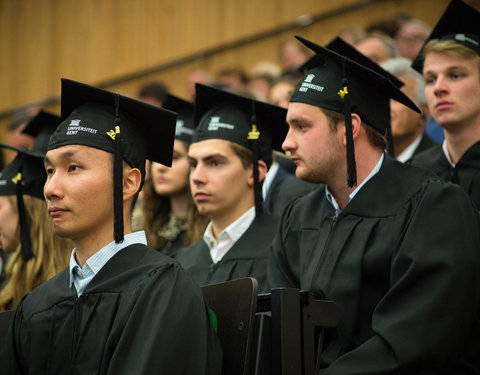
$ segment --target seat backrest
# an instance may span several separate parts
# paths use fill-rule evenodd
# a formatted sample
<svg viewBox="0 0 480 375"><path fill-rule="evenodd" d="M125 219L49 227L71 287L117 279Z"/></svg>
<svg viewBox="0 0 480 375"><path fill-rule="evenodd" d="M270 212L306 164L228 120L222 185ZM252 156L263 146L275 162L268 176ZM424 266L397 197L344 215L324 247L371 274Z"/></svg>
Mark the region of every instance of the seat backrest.
<svg viewBox="0 0 480 375"><path fill-rule="evenodd" d="M222 373L232 375L248 375L257 298L258 290L258 284L256 280L252 278L244 278L225 282L201 287L203 293L208 303L211 310L213 310L217 320L218 334L223 347L223 358Z"/></svg>
<svg viewBox="0 0 480 375"><path fill-rule="evenodd" d="M10 311L0 312L0 353L2 349L13 320L15 310L8 310Z"/></svg>

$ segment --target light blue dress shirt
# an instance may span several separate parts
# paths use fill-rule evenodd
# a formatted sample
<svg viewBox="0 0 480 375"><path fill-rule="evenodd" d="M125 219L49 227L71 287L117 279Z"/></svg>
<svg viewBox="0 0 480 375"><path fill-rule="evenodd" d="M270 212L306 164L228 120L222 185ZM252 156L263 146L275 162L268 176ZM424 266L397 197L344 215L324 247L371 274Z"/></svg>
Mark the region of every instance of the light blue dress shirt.
<svg viewBox="0 0 480 375"><path fill-rule="evenodd" d="M84 267L80 267L77 263L75 257L75 249L72 250L70 261L70 286L74 285L77 292L77 296L80 297L89 283L107 262L117 253L121 250L133 244L137 244L138 243L146 245L147 244L145 232L143 231L137 231L124 236L124 241L118 244L113 241L101 249L85 261Z"/></svg>

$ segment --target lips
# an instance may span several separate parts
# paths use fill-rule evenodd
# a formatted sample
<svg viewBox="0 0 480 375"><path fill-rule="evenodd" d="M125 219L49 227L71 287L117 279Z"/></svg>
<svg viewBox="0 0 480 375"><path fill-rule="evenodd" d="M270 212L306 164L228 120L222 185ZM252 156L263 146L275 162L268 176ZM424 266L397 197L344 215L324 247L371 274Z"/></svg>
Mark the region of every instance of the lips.
<svg viewBox="0 0 480 375"><path fill-rule="evenodd" d="M300 163L301 159L297 157L291 157L291 160L296 164L294 165L298 165Z"/></svg>
<svg viewBox="0 0 480 375"><path fill-rule="evenodd" d="M202 192L196 192L194 196L196 201L199 202L206 200L210 198L210 194L209 194Z"/></svg>
<svg viewBox="0 0 480 375"><path fill-rule="evenodd" d="M443 101L439 101L435 106L435 109L438 110L442 110L450 108L454 105L453 104L452 102Z"/></svg>
<svg viewBox="0 0 480 375"><path fill-rule="evenodd" d="M62 208L57 207L53 207L48 209L48 212L51 218L57 218L59 217L66 212L67 212L67 210Z"/></svg>

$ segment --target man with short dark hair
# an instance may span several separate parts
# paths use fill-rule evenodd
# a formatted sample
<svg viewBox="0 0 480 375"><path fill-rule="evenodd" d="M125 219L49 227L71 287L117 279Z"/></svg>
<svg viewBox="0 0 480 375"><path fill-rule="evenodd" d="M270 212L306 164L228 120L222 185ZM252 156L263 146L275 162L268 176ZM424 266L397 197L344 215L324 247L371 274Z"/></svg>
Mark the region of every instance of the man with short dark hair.
<svg viewBox="0 0 480 375"><path fill-rule="evenodd" d="M242 277L253 277L257 279L260 290L267 290L266 281L266 262L269 246L276 230L278 221L275 217L263 213L263 203L261 185L272 162L272 149L279 149L286 131L285 109L210 87L197 84L196 92L195 131L187 154L191 165L190 182L193 197L199 212L209 218L210 222L203 237L190 246L179 251L176 258L199 285L203 285L226 281Z"/></svg>
<svg viewBox="0 0 480 375"><path fill-rule="evenodd" d="M144 232L132 232L130 220L131 206L144 181L146 158L169 165L171 161L176 115L171 112L116 94L80 83L63 79L62 84L62 121L50 139L44 163L47 176L44 192L55 234L75 242L69 267L27 295L17 307L13 324L1 360L3 372L10 374L154 374L158 373L219 374L221 370L221 349L211 324L209 312L201 291L175 261L147 246Z"/></svg>
<svg viewBox="0 0 480 375"><path fill-rule="evenodd" d="M327 330L319 365L324 375L375 374L477 373L480 369L479 328L480 282L480 219L468 196L455 185L441 181L427 171L397 162L385 154L385 132L389 125L390 98L418 111L417 107L386 76L359 64L351 59L301 38L302 42L317 53L316 58L295 90L290 101L287 116L289 131L283 145L297 165L296 176L307 181L325 184L325 188L317 190L292 202L284 212L277 235L273 242L267 271L269 287L293 287L313 292L337 303L341 313L339 325L334 329Z"/></svg>

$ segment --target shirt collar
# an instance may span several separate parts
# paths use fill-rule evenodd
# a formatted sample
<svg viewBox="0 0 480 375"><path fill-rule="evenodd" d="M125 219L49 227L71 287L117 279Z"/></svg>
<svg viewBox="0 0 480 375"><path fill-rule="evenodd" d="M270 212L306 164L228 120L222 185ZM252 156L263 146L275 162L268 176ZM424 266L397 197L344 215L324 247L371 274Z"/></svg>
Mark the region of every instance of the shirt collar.
<svg viewBox="0 0 480 375"><path fill-rule="evenodd" d="M447 160L452 167L455 167L455 165L452 161L450 157L449 153L447 149L446 140L444 140L442 144L442 149L444 153Z"/></svg>
<svg viewBox="0 0 480 375"><path fill-rule="evenodd" d="M396 159L397 160L403 163L407 161L412 158L415 151L421 141L423 134L421 134L401 153L400 153Z"/></svg>
<svg viewBox="0 0 480 375"><path fill-rule="evenodd" d="M249 209L241 216L222 231L219 235L219 239L225 236L229 237L232 242L236 242L243 234L249 227L255 218L255 207L253 206ZM212 229L212 221L207 226L207 227L204 233L203 238L210 250L216 245L216 240L213 234Z"/></svg>
<svg viewBox="0 0 480 375"><path fill-rule="evenodd" d="M265 176L262 186L262 191L264 199L266 197L269 190L274 179L279 168L279 163L274 161L271 166L268 170Z"/></svg>
<svg viewBox="0 0 480 375"><path fill-rule="evenodd" d="M380 169L384 159L384 153L382 153L376 165L369 174L362 182L349 196L349 201L351 201L354 197L367 182L376 174L377 174ZM334 197L329 190L327 185L325 185L325 193L328 200L335 210L335 214L337 217L341 210L337 202Z"/></svg>
<svg viewBox="0 0 480 375"><path fill-rule="evenodd" d="M123 242L117 244L113 241L98 251L96 253L86 260L85 266L89 267L95 275L99 272L102 267L117 253L121 250L133 244L139 243L147 245L146 235L144 231L137 231L124 236ZM73 272L76 267L82 269L75 260L75 247L71 253L69 269L70 269L70 288L73 283Z"/></svg>

